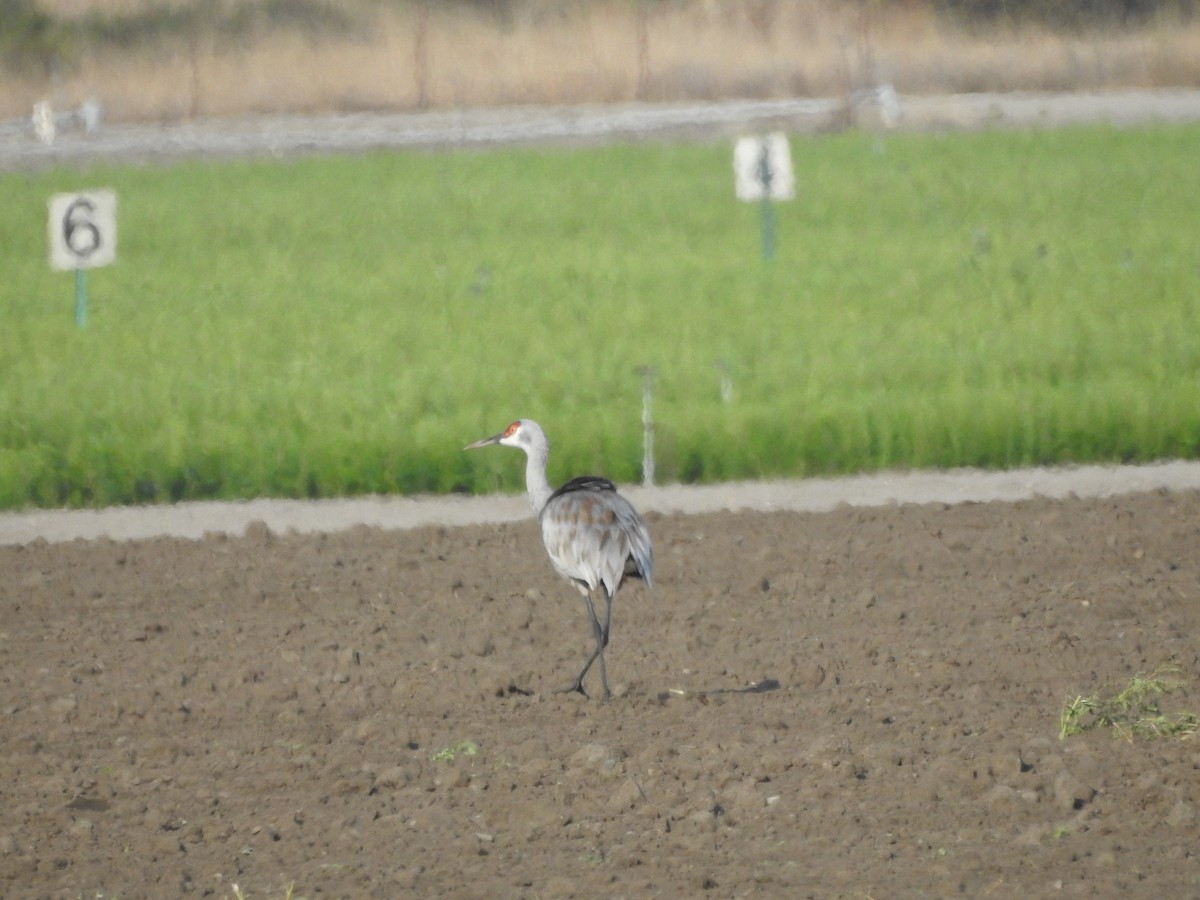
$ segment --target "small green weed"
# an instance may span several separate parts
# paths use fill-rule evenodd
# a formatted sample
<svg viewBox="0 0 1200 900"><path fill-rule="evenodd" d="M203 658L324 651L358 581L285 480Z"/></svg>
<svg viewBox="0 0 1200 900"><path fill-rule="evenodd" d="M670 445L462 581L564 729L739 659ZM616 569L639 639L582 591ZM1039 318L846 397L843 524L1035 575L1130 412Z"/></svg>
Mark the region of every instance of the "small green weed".
<svg viewBox="0 0 1200 900"><path fill-rule="evenodd" d="M1060 740L1105 726L1126 739L1164 737L1191 737L1200 727L1200 716L1192 712L1170 713L1161 708L1159 698L1176 690L1183 684L1179 678L1180 666L1169 660L1148 674L1138 673L1120 693L1107 697L1095 695L1088 697L1079 696L1065 705L1060 715Z"/></svg>
<svg viewBox="0 0 1200 900"><path fill-rule="evenodd" d="M458 755L475 756L479 751L478 745L469 740L465 740L451 747L445 747L435 753L430 757L432 761L453 761Z"/></svg>

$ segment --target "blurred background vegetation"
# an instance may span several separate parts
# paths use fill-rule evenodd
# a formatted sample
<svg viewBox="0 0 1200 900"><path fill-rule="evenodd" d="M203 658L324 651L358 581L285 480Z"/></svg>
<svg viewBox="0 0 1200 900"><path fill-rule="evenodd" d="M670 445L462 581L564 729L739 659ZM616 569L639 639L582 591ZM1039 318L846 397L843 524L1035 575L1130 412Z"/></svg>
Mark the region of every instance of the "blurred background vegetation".
<svg viewBox="0 0 1200 900"><path fill-rule="evenodd" d="M1147 23L1164 14L1175 16L1192 16L1195 8L1194 0L1050 0L936 0L938 8L973 23L1018 22L1038 22L1055 27L1068 28L1110 28Z"/></svg>
<svg viewBox="0 0 1200 900"><path fill-rule="evenodd" d="M33 103L49 100L58 108L97 98L111 120L164 120L247 113L403 110L518 104L701 100L840 95L888 81L903 93L947 94L986 91L1190 86L1200 85L1200 25L1193 0L621 0L0 0L0 117L27 116Z"/></svg>

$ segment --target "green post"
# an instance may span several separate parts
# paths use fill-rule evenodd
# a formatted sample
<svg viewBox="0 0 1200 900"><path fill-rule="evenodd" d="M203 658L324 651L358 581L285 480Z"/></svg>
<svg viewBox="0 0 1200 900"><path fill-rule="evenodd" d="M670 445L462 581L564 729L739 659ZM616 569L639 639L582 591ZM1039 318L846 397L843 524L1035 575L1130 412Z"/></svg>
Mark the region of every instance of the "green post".
<svg viewBox="0 0 1200 900"><path fill-rule="evenodd" d="M774 255L775 232L773 203L767 194L764 194L761 205L762 252L764 260L771 261Z"/></svg>
<svg viewBox="0 0 1200 900"><path fill-rule="evenodd" d="M774 214L771 196L774 174L771 168L770 161L769 145L765 139L761 146L758 167L759 178L763 188L761 208L762 251L764 260L769 261L773 259L774 253Z"/></svg>
<svg viewBox="0 0 1200 900"><path fill-rule="evenodd" d="M87 308L86 269L78 268L75 271L75 320L78 327L82 328L86 326Z"/></svg>

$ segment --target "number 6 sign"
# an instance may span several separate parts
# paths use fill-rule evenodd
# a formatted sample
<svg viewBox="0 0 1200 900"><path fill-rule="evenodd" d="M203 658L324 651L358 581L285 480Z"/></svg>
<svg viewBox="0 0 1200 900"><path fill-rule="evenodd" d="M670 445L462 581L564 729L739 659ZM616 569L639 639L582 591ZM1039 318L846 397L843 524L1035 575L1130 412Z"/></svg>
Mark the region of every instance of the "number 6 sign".
<svg viewBox="0 0 1200 900"><path fill-rule="evenodd" d="M84 192L53 195L49 202L49 220L48 229L51 267L56 270L78 270L108 265L114 262L116 247L116 196L112 190L95 190Z"/></svg>

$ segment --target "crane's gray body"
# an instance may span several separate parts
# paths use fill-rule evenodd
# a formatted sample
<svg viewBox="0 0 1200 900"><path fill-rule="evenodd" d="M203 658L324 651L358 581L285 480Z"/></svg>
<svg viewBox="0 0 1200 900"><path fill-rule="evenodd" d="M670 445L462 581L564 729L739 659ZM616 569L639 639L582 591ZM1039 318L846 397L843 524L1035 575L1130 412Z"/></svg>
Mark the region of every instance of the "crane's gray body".
<svg viewBox="0 0 1200 900"><path fill-rule="evenodd" d="M611 480L595 476L579 476L553 491L545 474L550 444L540 426L532 420L522 419L512 423L504 432L469 445L466 450L494 444L517 447L527 454L526 481L530 504L540 523L543 540L554 569L574 584L583 596L596 643L595 648L578 677L565 689L585 693L581 682L594 661L599 660L605 696L610 695L603 652L608 643L613 600L626 576L640 578L653 587L653 552L646 524L631 503L619 493ZM591 595L599 589L605 601L604 621L598 619Z"/></svg>
<svg viewBox="0 0 1200 900"><path fill-rule="evenodd" d="M551 494L538 516L545 545L555 570L578 586L585 593L602 586L609 596L614 596L626 575L640 577L652 588L653 564L652 548L645 523L629 501L619 494L611 480L585 475L572 480Z"/></svg>

